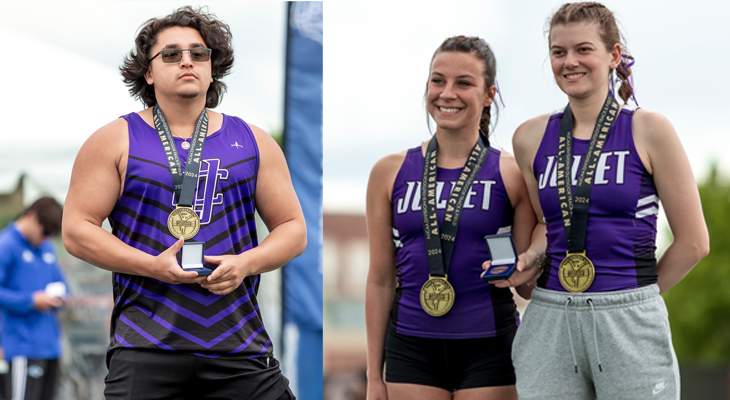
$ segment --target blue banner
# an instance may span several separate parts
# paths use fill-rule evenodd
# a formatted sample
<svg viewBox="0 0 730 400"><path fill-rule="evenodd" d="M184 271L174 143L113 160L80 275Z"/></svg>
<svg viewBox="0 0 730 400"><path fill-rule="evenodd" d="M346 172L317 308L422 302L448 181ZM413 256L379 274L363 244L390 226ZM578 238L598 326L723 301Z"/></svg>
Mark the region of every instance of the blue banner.
<svg viewBox="0 0 730 400"><path fill-rule="evenodd" d="M322 155L323 13L322 2L289 2L285 105L284 150L292 177L293 184L303 210L307 228L307 247L304 253L283 268L284 324L296 324L299 334L297 349L284 348L284 352L295 352L297 356L296 367L297 397L301 400L319 400L323 398L322 358L323 354L323 327L322 232L323 164Z"/></svg>
<svg viewBox="0 0 730 400"><path fill-rule="evenodd" d="M323 35L322 2L289 2L285 107L284 148L293 183L306 218L308 246L304 253L284 267L284 323L296 323L299 329L323 330L322 269L322 175L323 171L322 154L322 129Z"/></svg>

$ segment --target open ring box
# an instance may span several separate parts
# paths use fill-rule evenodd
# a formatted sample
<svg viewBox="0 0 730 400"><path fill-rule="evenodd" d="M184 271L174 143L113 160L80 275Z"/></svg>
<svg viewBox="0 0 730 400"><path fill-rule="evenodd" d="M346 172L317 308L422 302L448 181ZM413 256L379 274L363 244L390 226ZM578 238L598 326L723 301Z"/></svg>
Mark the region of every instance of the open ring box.
<svg viewBox="0 0 730 400"><path fill-rule="evenodd" d="M184 271L193 271L198 273L198 276L209 275L213 272L209 269L203 266L204 249L205 243L203 242L192 242L188 243L184 243L182 249L182 259L181 266Z"/></svg>
<svg viewBox="0 0 730 400"><path fill-rule="evenodd" d="M481 278L486 281L502 280L507 279L512 275L516 268L517 258L516 252L511 234L501 234L497 235L489 235L485 236L485 240L488 247L492 263Z"/></svg>

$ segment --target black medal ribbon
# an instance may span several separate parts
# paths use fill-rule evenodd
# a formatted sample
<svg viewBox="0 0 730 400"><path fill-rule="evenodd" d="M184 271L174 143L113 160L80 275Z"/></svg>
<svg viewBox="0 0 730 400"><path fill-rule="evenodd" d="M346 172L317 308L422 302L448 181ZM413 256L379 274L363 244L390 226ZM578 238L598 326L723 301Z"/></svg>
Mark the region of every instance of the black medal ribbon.
<svg viewBox="0 0 730 400"><path fill-rule="evenodd" d="M572 140L573 120L572 111L569 104L565 107L559 130L559 139L556 171L557 177L557 193L568 246L568 253L581 252L585 251L585 238L587 226L587 219L592 185L601 152L605 146L610 130L618 116L620 108L613 96L609 93L606 98L595 125L578 177L574 197L572 187L572 164L573 160L572 147Z"/></svg>
<svg viewBox="0 0 730 400"><path fill-rule="evenodd" d="M422 177L421 194L421 199L423 222L430 276L446 276L448 273L463 205L467 195L473 182L488 156L489 150L479 134L478 140L473 148L448 199L442 229L439 228L436 193L437 183L437 141L435 135L430 141L427 148Z"/></svg>
<svg viewBox="0 0 730 400"><path fill-rule="evenodd" d="M207 136L208 124L208 116L204 108L197 120L191 141L191 147L188 154L185 168L182 167L171 130L159 106L156 104L153 110L153 120L165 153L167 162L172 175L176 204L179 206L192 208L194 201L200 167L200 162L205 141Z"/></svg>

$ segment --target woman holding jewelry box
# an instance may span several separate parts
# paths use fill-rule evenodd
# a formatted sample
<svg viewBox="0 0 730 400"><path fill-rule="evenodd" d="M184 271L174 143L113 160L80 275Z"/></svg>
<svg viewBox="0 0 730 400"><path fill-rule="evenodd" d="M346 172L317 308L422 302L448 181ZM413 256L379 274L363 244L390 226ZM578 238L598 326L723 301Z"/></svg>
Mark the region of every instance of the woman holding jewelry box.
<svg viewBox="0 0 730 400"><path fill-rule="evenodd" d="M412 149L384 157L373 168L368 186L367 219L370 244L370 266L366 295L366 316L368 339L368 399L516 399L515 380L510 354L518 316L509 286L522 286L517 289L527 297L538 266L538 255L544 252L544 225L537 223L519 170L512 155L489 146L489 132L492 107L496 91L496 64L494 55L486 42L476 37L456 36L443 42L432 58L425 97L427 110L437 125L434 138ZM509 279L491 285L479 279L490 256L483 236L511 232L519 255L516 273Z"/></svg>

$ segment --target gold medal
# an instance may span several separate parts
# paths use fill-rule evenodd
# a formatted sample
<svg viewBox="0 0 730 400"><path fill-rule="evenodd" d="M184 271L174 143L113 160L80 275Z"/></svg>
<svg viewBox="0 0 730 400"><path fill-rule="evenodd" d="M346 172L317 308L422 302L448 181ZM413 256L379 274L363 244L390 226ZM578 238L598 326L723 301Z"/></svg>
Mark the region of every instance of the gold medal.
<svg viewBox="0 0 730 400"><path fill-rule="evenodd" d="M581 252L571 253L566 252L566 256L562 261L559 268L559 279L562 286L567 290L574 293L583 292L591 286L595 276L595 268L592 262L586 255L585 251Z"/></svg>
<svg viewBox="0 0 730 400"><path fill-rule="evenodd" d="M420 293L420 300L422 307L427 314L436 317L443 316L450 310L454 303L455 297L455 292L452 285L448 281L446 277L433 276L429 276L429 278L422 287Z"/></svg>
<svg viewBox="0 0 730 400"><path fill-rule="evenodd" d="M192 239L196 235L200 228L200 220L196 212L190 207L181 207L179 206L171 212L168 218L168 228L173 236L178 239L182 236L186 240Z"/></svg>

